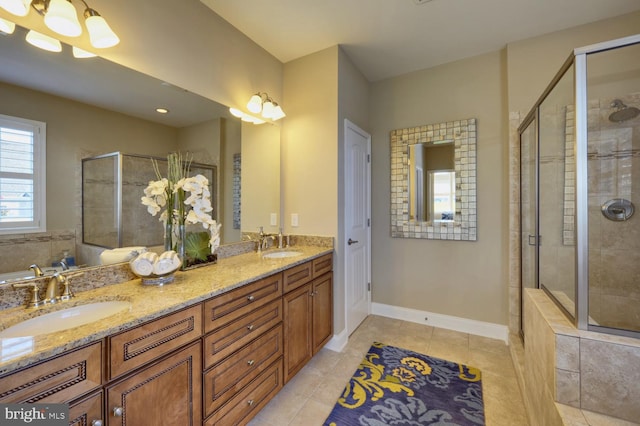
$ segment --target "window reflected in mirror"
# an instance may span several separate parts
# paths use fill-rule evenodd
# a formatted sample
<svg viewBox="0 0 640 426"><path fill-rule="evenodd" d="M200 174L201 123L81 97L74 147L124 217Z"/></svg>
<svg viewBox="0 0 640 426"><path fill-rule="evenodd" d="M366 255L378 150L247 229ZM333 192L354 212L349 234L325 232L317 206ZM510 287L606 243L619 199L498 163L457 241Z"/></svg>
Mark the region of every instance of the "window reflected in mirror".
<svg viewBox="0 0 640 426"><path fill-rule="evenodd" d="M476 196L476 119L467 119L394 130L390 132L391 147L391 237L475 241L477 237Z"/></svg>

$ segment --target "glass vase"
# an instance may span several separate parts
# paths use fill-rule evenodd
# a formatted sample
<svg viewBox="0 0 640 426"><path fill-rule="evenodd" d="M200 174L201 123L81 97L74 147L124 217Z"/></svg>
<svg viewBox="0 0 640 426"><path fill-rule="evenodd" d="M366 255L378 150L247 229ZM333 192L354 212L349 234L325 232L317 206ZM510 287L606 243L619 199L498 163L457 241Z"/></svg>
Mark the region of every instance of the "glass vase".
<svg viewBox="0 0 640 426"><path fill-rule="evenodd" d="M173 250L173 225L172 223L168 221L165 225L164 242L164 251L168 251Z"/></svg>
<svg viewBox="0 0 640 426"><path fill-rule="evenodd" d="M181 270L184 270L187 265L187 260L185 251L186 231L185 224L178 224L178 234L176 240L176 248L175 250L180 259L182 263Z"/></svg>

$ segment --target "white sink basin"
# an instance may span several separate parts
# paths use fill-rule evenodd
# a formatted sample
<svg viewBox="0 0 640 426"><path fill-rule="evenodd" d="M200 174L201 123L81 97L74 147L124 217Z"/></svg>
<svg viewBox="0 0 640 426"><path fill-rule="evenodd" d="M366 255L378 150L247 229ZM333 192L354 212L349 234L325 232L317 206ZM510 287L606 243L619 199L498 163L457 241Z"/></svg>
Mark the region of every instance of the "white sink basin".
<svg viewBox="0 0 640 426"><path fill-rule="evenodd" d="M263 258L275 259L292 257L301 255L303 253L296 251L292 251L288 250L290 251L280 251L270 252L263 254Z"/></svg>
<svg viewBox="0 0 640 426"><path fill-rule="evenodd" d="M47 334L72 328L91 323L115 314L116 314L131 307L131 303L127 301L107 301L105 302L98 302L81 305L55 311L32 318L18 323L4 330L0 331L0 338L8 338L41 335Z"/></svg>

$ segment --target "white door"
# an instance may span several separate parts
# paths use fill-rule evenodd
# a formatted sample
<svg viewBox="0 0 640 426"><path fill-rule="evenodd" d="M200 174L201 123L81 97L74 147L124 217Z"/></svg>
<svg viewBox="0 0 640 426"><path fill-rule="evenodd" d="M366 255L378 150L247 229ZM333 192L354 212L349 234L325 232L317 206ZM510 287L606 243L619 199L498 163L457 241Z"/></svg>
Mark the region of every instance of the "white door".
<svg viewBox="0 0 640 426"><path fill-rule="evenodd" d="M349 336L369 314L371 309L370 284L370 230L371 192L370 188L371 170L370 162L371 136L349 121L345 119L345 148L344 175L345 186L344 190L345 198L345 232L344 245L346 326Z"/></svg>

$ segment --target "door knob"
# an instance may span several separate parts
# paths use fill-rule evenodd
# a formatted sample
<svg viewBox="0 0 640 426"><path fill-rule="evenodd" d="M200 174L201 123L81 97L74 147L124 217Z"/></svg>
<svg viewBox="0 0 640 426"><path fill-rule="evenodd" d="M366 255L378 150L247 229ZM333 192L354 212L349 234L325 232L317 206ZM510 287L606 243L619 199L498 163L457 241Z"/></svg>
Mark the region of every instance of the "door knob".
<svg viewBox="0 0 640 426"><path fill-rule="evenodd" d="M355 244L359 242L358 240L353 240L350 238L349 237L348 244L349 245Z"/></svg>

